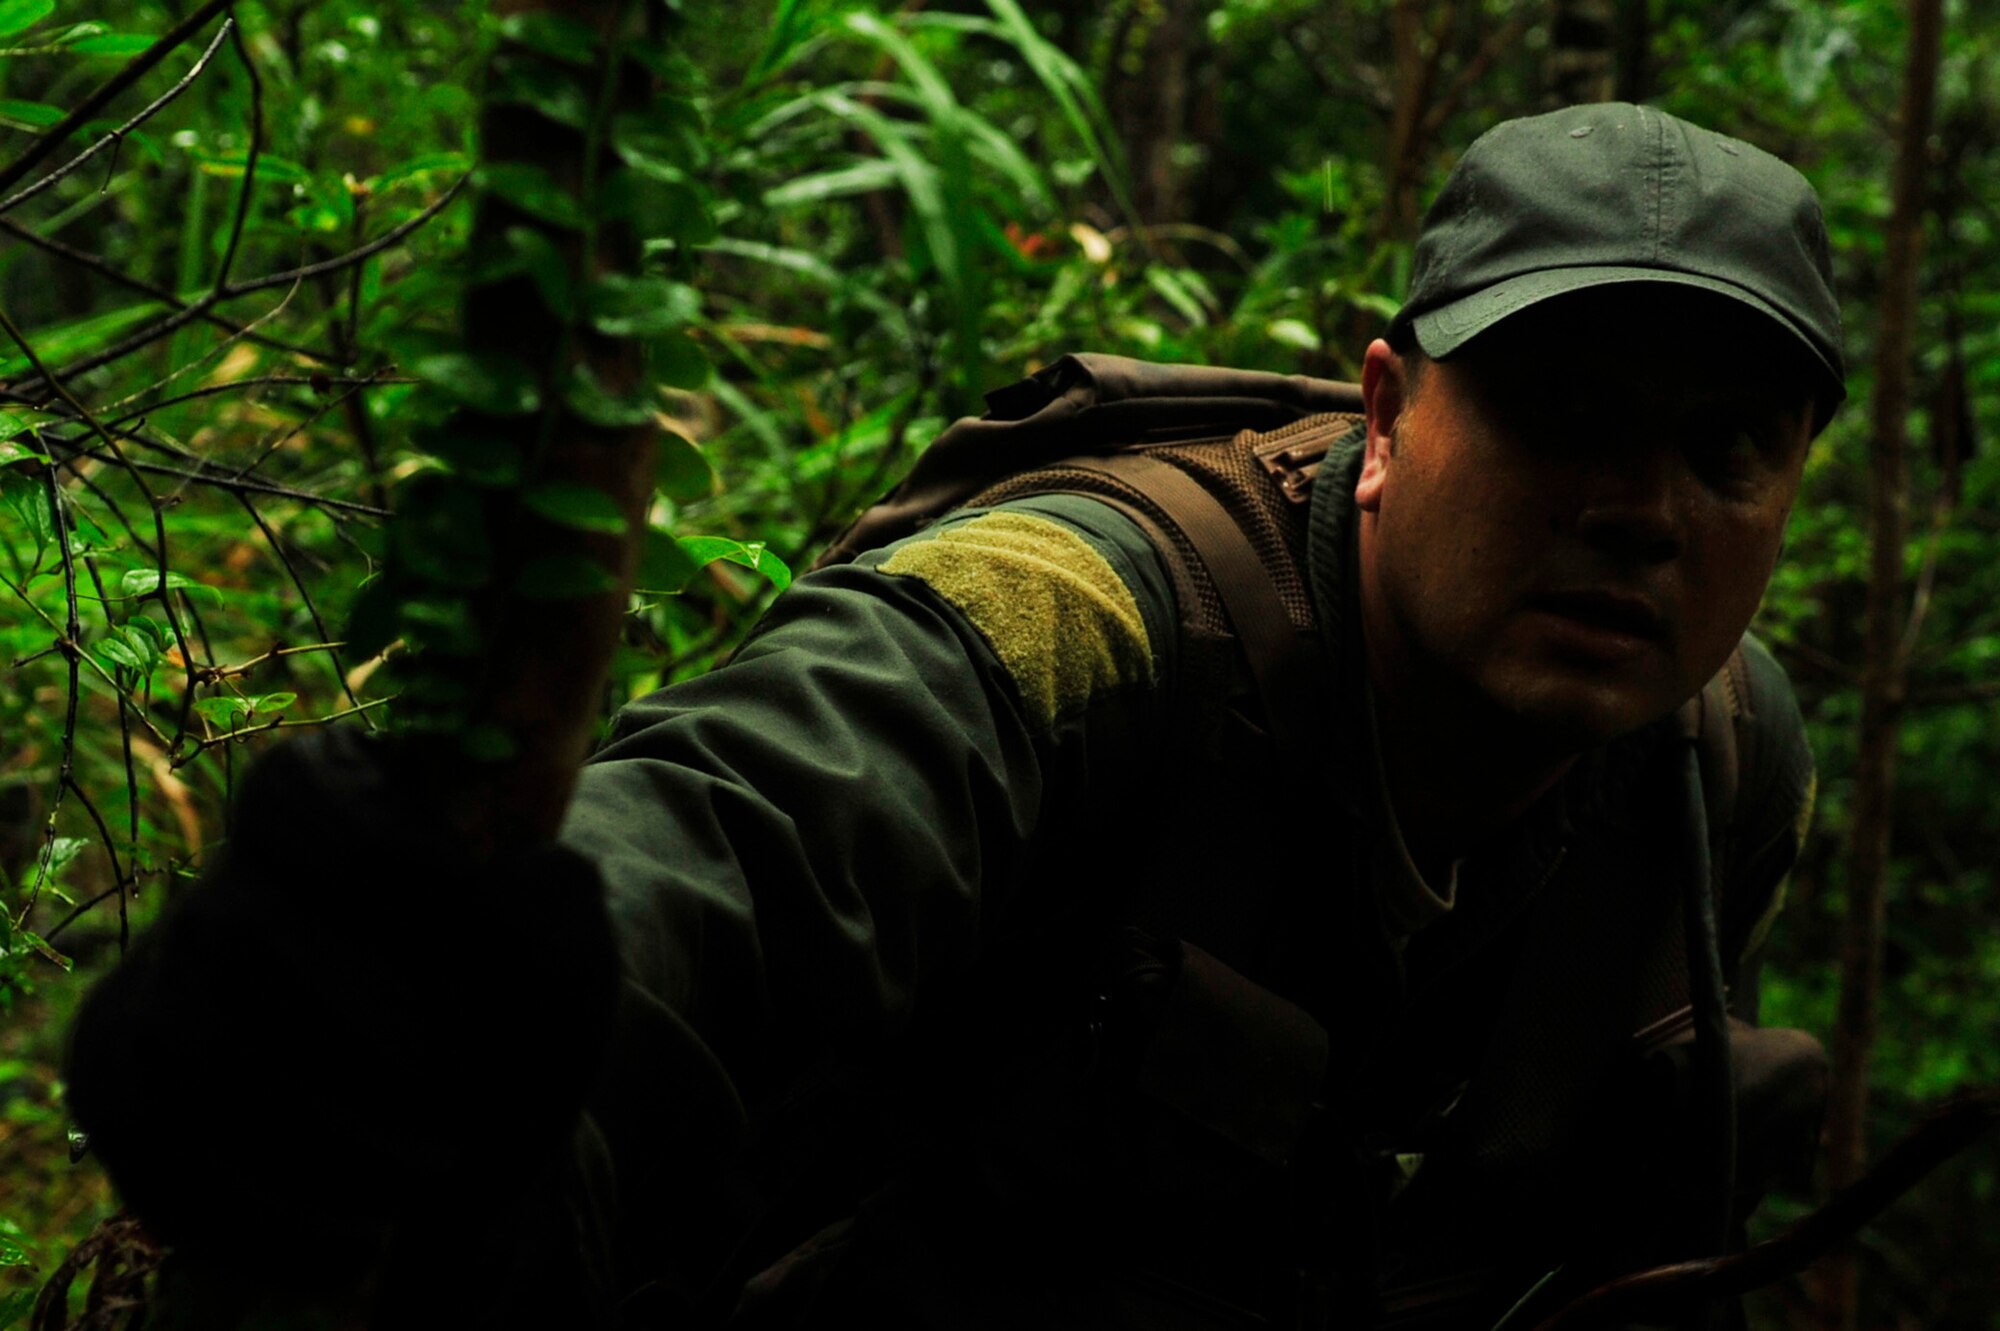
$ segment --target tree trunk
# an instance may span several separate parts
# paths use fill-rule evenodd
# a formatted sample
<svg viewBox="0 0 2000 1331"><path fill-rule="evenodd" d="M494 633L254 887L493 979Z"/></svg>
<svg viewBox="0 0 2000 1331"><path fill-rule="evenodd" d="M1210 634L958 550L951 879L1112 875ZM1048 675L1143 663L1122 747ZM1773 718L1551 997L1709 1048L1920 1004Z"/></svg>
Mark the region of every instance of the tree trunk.
<svg viewBox="0 0 2000 1331"><path fill-rule="evenodd" d="M1610 100L1613 96L1615 15L1612 0L1559 0L1553 9L1547 70L1547 99L1551 108Z"/></svg>
<svg viewBox="0 0 2000 1331"><path fill-rule="evenodd" d="M495 430L494 447L512 447L525 464L522 489L497 491L488 501L487 520L498 565L492 588L473 604L487 647L470 687L469 724L496 728L510 740L511 754L498 762L452 762L453 818L472 847L490 853L555 835L602 709L602 693L624 613L653 486L655 427L651 421L621 428L590 424L562 404L563 375L583 369L610 395L625 398L643 391L644 361L640 344L552 318L531 276L472 288L466 301L465 337L468 348L550 372L545 411ZM495 100L482 117L485 162L536 167L594 210L592 192L619 164L609 145L522 104ZM624 221L597 222L581 231L534 217L489 193L476 218L473 253L489 252L496 238L524 228L541 233L583 292L595 278L639 270L639 241ZM529 510L521 496L548 486L582 486L608 496L625 520L626 534L612 535L558 523ZM525 595L517 588L529 561L582 559L612 575L605 590L556 598ZM637 7L623 0L556 5L543 0L510 0L499 7L508 16L545 11L585 21L615 49ZM646 94L629 62L620 64L613 98L619 110L643 106ZM546 58L527 47L507 42L502 54L521 62Z"/></svg>
<svg viewBox="0 0 2000 1331"><path fill-rule="evenodd" d="M1848 859L1848 903L1827 1130L1830 1187L1837 1190L1856 1180L1864 1167L1868 1062L1876 1033L1894 789L1897 730L1906 688L1904 553L1907 529L1907 417L1922 229L1922 192L1941 44L1941 0L1911 0L1909 38L1880 309L1871 427L1871 556L1854 817ZM1819 1298L1822 1325L1830 1331L1853 1331L1857 1324L1858 1267L1851 1247L1828 1262L1822 1276Z"/></svg>
<svg viewBox="0 0 2000 1331"><path fill-rule="evenodd" d="M1132 5L1114 40L1111 69L1107 70L1112 112L1133 173L1134 203L1140 218L1148 224L1184 221L1187 213L1186 176L1174 153L1187 127L1195 50L1201 34L1201 19L1192 0L1151 0Z"/></svg>

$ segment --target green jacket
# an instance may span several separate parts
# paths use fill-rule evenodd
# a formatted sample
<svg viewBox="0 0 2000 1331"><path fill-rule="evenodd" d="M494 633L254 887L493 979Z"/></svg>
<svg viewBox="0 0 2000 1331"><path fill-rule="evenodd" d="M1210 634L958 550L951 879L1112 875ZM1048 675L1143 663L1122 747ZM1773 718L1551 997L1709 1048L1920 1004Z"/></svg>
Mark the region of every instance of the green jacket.
<svg viewBox="0 0 2000 1331"><path fill-rule="evenodd" d="M1449 912L1396 853L1360 677L1351 551L1356 441L1330 455L1306 514L1306 577L1329 671L1313 747L1324 770L1263 787L1254 718L1217 728L1191 753L1180 709L1217 691L1190 678L1170 569L1133 521L1085 497L1055 494L962 513L909 541L800 580L725 668L633 704L582 776L564 839L601 866L625 961L616 1057L585 1124L593 1202L579 1212L631 1326L692 1306L744 1325L1083 1326L1231 1325L1285 1302L1301 1268L1321 1284L1365 1248L1389 1285L1415 1289L1475 1262L1512 1273L1570 1257L1605 1227L1604 1169L1569 1167L1606 1110L1632 1031L1677 1006L1670 884L1650 883L1679 808L1660 787L1661 726L1593 752L1492 849L1461 865ZM1246 1157L1228 1123L1186 1122L1185 1103L1132 1092L1159 1063L1120 989L1153 953L1106 942L1179 935L1296 1007L1332 1036L1328 1086L1311 1111L1326 1122L1282 1164ZM1721 900L1732 962L1774 909L1810 804L1811 766L1791 692L1767 653L1752 646L1754 744ZM1248 1056L1241 1067L1168 1067L1169 1084L1243 1085L1247 1102L1269 1068Z"/></svg>

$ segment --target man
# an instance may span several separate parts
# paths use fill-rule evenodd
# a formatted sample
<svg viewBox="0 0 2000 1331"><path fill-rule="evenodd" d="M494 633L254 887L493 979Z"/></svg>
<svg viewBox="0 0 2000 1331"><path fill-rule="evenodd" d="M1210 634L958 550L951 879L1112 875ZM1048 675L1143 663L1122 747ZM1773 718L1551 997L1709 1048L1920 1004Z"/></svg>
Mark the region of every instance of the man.
<svg viewBox="0 0 2000 1331"><path fill-rule="evenodd" d="M1326 454L1303 505L1262 494L1263 558L1318 671L1309 716L1280 728L1212 601L1215 586L1137 505L1058 475L799 583L725 669L632 706L581 779L566 840L602 877L623 983L571 1164L542 1180L582 1261L564 1274L603 1318L650 1326L696 1307L744 1325L1040 1326L1489 1325L1547 1274L1545 1299L1700 1244L1702 1198L1676 1184L1702 1134L1661 1107L1681 1081L1657 1082L1692 1002L1677 854L1690 837L1678 713L1718 675L1729 681L1743 742L1721 767L1717 869L1722 961L1733 972L1773 913L1810 803L1810 765L1787 687L1760 647L1733 658L1776 559L1809 442L1844 395L1837 316L1817 202L1799 175L1759 150L1644 108L1605 104L1500 125L1466 152L1424 224L1406 307L1365 356L1361 420L1320 422ZM109 1073L92 1074L87 1016L72 1085L85 1123L118 1117ZM1210 488L1254 437L1159 454ZM129 1192L146 1155L107 1124L98 1135ZM509 1110L492 1103L432 1110L447 1124Z"/></svg>

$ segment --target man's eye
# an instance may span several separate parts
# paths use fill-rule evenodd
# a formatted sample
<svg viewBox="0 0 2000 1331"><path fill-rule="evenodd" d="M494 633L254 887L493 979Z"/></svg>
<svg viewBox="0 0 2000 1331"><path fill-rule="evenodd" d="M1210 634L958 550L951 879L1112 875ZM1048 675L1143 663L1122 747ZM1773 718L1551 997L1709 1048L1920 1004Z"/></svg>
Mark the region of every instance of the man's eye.
<svg viewBox="0 0 2000 1331"><path fill-rule="evenodd" d="M1741 424L1717 423L1699 431L1689 450L1696 467L1707 477L1722 482L1751 480L1765 468L1771 451L1770 445L1758 432Z"/></svg>

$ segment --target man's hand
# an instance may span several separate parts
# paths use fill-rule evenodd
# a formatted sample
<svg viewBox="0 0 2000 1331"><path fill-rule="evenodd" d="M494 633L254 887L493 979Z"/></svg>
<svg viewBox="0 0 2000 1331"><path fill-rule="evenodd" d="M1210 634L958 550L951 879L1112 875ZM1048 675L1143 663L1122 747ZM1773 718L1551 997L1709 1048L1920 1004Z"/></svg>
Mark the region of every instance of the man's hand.
<svg viewBox="0 0 2000 1331"><path fill-rule="evenodd" d="M227 849L87 999L73 1031L66 1073L72 1110L133 1210L180 1252L267 1274L297 1289L339 1289L423 1227L463 1234L495 1220L561 1173L580 1105L604 1050L620 973L594 868L551 844L531 845L494 862L472 863L439 831L433 803L394 748L348 732L328 731L272 751L243 782Z"/></svg>

